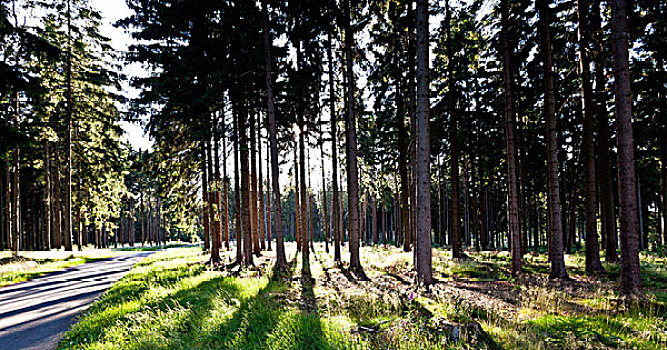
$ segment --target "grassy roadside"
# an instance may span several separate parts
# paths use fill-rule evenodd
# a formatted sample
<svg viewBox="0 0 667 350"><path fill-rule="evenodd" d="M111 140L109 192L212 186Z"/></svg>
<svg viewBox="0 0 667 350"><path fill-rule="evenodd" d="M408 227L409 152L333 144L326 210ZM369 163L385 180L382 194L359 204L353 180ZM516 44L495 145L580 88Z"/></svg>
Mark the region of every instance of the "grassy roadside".
<svg viewBox="0 0 667 350"><path fill-rule="evenodd" d="M18 258L12 258L11 251L0 251L0 287L17 283L41 276L45 274L62 270L73 266L121 255L133 251L155 251L172 248L185 247L195 245L179 242L172 242L161 246L140 246L103 249L86 249L72 252L59 250L45 251L21 251Z"/></svg>
<svg viewBox="0 0 667 350"><path fill-rule="evenodd" d="M203 262L208 257L198 248L178 248L156 253L143 261L101 297L66 334L59 349L433 349L481 348L486 349L598 349L615 348L664 349L667 344L667 302L662 283L667 283L663 260L648 256L641 257L647 272L649 298L641 304L624 301L613 291L614 268L606 275L595 279L578 273L582 261L579 256L570 256L567 261L574 281L550 283L540 271L545 263L540 256L527 257L526 266L534 271L521 281L516 281L507 274L503 253L469 253L473 259L466 261L452 261L447 251L434 250L434 269L440 282L427 291L417 290L412 282L411 255L392 248L362 247L362 258L369 280L364 280L335 265L332 256L317 245L311 260L313 283L301 278L300 257L288 244L288 259L292 261L291 278L277 282L270 278L271 254L267 253L256 260L258 267L250 270L220 268L212 270Z"/></svg>
<svg viewBox="0 0 667 350"><path fill-rule="evenodd" d="M20 252L18 259L11 259L11 252L0 252L0 287L1 287L24 281L52 272L60 271L66 268L119 255L122 252L117 252L110 250L86 250L71 252L59 251L39 252L41 251L29 252Z"/></svg>

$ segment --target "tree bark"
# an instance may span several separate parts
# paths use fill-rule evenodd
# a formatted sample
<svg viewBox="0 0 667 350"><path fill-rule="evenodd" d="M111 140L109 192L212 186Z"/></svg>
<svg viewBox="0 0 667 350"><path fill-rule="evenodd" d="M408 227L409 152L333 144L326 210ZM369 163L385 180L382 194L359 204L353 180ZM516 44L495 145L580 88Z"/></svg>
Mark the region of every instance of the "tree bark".
<svg viewBox="0 0 667 350"><path fill-rule="evenodd" d="M421 284L428 285L433 284L431 254L431 193L430 160L429 111L429 39L429 8L427 0L418 0L417 5L417 135L417 215L418 219L417 226L417 268L418 280Z"/></svg>
<svg viewBox="0 0 667 350"><path fill-rule="evenodd" d="M586 271L593 274L605 272L600 260L600 256L597 229L597 198L595 152L594 141L594 123L592 109L592 92L589 60L588 55L589 46L588 15L591 0L577 0L578 26L579 52L579 66L581 85L581 96L583 123L583 139L585 176L586 226Z"/></svg>
<svg viewBox="0 0 667 350"><path fill-rule="evenodd" d="M239 146L240 152L240 168L241 186L240 190L242 203L241 208L242 212L241 216L242 220L243 240L244 262L246 266L253 265L253 249L251 221L250 211L251 211L250 203L251 199L249 178L250 176L248 149L248 136L246 131L247 127L246 123L248 115L247 110L244 105L245 101L241 100L239 105L242 105L242 111L239 116L238 121L238 130L240 137L240 142Z"/></svg>
<svg viewBox="0 0 667 350"><path fill-rule="evenodd" d="M557 140L558 134L556 116L552 62L549 5L548 0L540 0L539 7L539 11L544 72L545 88L545 96L544 100L547 129L547 154L549 193L550 206L549 211L551 238L550 242L552 247L550 275L550 279L564 279L568 278L564 260L563 238L559 184L558 163L558 144Z"/></svg>
<svg viewBox="0 0 667 350"><path fill-rule="evenodd" d="M256 155L256 140L255 117L254 112L251 112L249 122L250 137L249 141L250 159L250 178L251 182L250 185L250 204L251 220L253 247L253 253L259 254L261 250L259 239L260 231L259 222L258 199L257 171L256 166L257 162Z"/></svg>
<svg viewBox="0 0 667 350"><path fill-rule="evenodd" d="M66 109L66 121L67 125L66 138L66 161L65 190L64 227L65 249L72 252L72 220L71 216L72 198L72 187L71 183L72 165L72 123L73 105L72 82L72 71L71 16L70 4L71 0L67 0L67 37L68 43L66 69L66 98L67 102Z"/></svg>
<svg viewBox="0 0 667 350"><path fill-rule="evenodd" d="M201 153L202 165L201 169L202 193L202 209L203 215L204 237L204 251L206 252L210 251L210 222L209 218L208 185L208 175L206 159L205 141L201 140Z"/></svg>
<svg viewBox="0 0 667 350"><path fill-rule="evenodd" d="M44 236L45 241L41 249L48 250L51 248L53 239L51 200L52 195L51 190L52 189L51 182L51 153L50 155L51 142L47 140L44 145L45 153L44 163L45 169L44 179L45 177L44 207Z"/></svg>
<svg viewBox="0 0 667 350"><path fill-rule="evenodd" d="M267 111L269 134L272 190L273 200L273 205L275 224L272 229L276 238L276 266L279 271L287 271L287 263L285 254L282 216L281 197L279 183L279 169L278 150L276 132L276 116L273 87L272 65L271 52L272 41L268 24L268 12L267 1L263 0L264 16L264 39L265 61L265 76L267 92Z"/></svg>
<svg viewBox="0 0 667 350"><path fill-rule="evenodd" d="M332 141L331 140L332 155L332 226L334 233L334 261L339 264L341 263L341 232L339 224L340 220L339 205L340 207L338 177L338 146L337 139L338 135L337 124L337 115L335 105L334 72L332 45L332 35L333 27L328 31L327 42L328 63L329 73L329 104L331 124L331 133Z"/></svg>
<svg viewBox="0 0 667 350"><path fill-rule="evenodd" d="M236 248L236 262L240 265L243 261L243 256L244 252L243 247L243 228L241 191L240 176L239 172L240 168L239 152L240 146L240 138L239 134L240 130L239 123L239 102L234 94L230 92L230 94L233 110L233 119L234 137L235 139L233 145L234 169L235 186L234 190L235 210L235 226Z"/></svg>
<svg viewBox="0 0 667 350"><path fill-rule="evenodd" d="M512 274L518 274L522 272L522 258L520 248L520 231L518 215L518 191L516 159L517 155L516 147L515 120L512 91L512 70L509 40L509 0L501 0L501 16L502 26L501 33L504 79L505 99L506 135L508 174L508 221L511 238L512 270Z"/></svg>
<svg viewBox="0 0 667 350"><path fill-rule="evenodd" d="M616 216L612 180L612 171L610 158L609 133L609 118L606 106L606 95L605 88L606 80L604 72L604 51L606 47L604 40L604 34L601 27L601 19L600 0L595 0L591 17L591 23L596 36L597 48L597 53L595 61L596 107L596 118L598 135L597 142L599 185L600 193L601 225L604 239L605 257L607 263L617 263L619 259L617 252L617 239Z"/></svg>
<svg viewBox="0 0 667 350"><path fill-rule="evenodd" d="M630 82L628 43L627 4L626 0L612 0L612 12L613 16L612 25L616 107L617 131L619 204L620 208L621 256L620 279L622 292L627 294L640 292L642 288L641 275L638 251L638 236L636 184L634 156L634 141L632 125L632 100Z"/></svg>
<svg viewBox="0 0 667 350"><path fill-rule="evenodd" d="M218 201L217 175L214 171L214 165L212 159L211 135L207 132L206 150L208 173L209 190L208 195L208 202L210 226L211 244L211 262L216 263L220 261L219 251L220 247L220 238L219 234L220 224Z"/></svg>
<svg viewBox="0 0 667 350"><path fill-rule="evenodd" d="M452 257L456 259L461 258L461 249L460 245L461 241L460 204L460 183L459 168L458 131L458 117L455 111L454 90L454 76L453 61L451 45L453 44L451 36L451 10L449 5L449 1L446 1L446 15L445 20L447 28L447 48L448 64L447 68L448 84L448 107L450 118L450 128L451 180L450 178L452 195L451 201L452 233L451 243L452 251Z"/></svg>
<svg viewBox="0 0 667 350"><path fill-rule="evenodd" d="M410 197L408 169L409 155L408 137L406 137L408 130L405 122L405 118L403 108L403 96L397 95L397 113L396 117L398 120L398 147L399 153L398 164L398 168L400 180L400 225L401 235L403 239L403 249L406 253L410 251L412 243L409 225L409 197ZM400 79L397 83L397 93L401 93Z"/></svg>
<svg viewBox="0 0 667 350"><path fill-rule="evenodd" d="M354 108L354 90L355 82L353 72L352 47L353 43L353 32L350 25L351 9L349 0L344 0L344 10L345 56L347 92L346 106L347 118L346 129L347 127L347 167L348 215L349 219L348 224L350 259L350 269L363 274L359 253L359 205L358 170L357 152L356 129L356 120Z"/></svg>
<svg viewBox="0 0 667 350"><path fill-rule="evenodd" d="M259 209L259 234L260 250L266 250L265 235L266 221L265 210L263 176L262 165L262 153L261 130L261 126L260 119L262 118L257 118L257 140L258 160L257 164L258 170L258 187Z"/></svg>

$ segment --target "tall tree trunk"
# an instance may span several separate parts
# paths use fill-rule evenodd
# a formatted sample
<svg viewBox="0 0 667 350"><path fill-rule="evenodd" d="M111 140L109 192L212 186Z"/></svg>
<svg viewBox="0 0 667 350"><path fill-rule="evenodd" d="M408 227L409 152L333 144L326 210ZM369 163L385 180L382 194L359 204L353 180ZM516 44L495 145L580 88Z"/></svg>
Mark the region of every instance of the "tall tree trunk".
<svg viewBox="0 0 667 350"><path fill-rule="evenodd" d="M298 152L298 142L295 142L294 153L294 177L295 199L295 207L296 229L296 233L297 251L301 251L302 239L303 231L303 227L301 219L301 208L302 202L300 198L300 176Z"/></svg>
<svg viewBox="0 0 667 350"><path fill-rule="evenodd" d="M612 11L613 17L612 26L616 107L617 126L618 178L620 214L621 250L621 290L625 293L635 293L641 291L642 287L638 248L636 183L634 157L634 142L632 124L632 101L630 81L628 42L627 5L626 0L612 0Z"/></svg>
<svg viewBox="0 0 667 350"><path fill-rule="evenodd" d="M454 90L454 75L452 51L451 46L453 43L451 36L451 10L449 5L449 1L446 1L446 11L445 20L447 28L447 47L448 65L447 69L448 83L448 107L450 118L450 145L451 179L452 199L451 197L452 233L451 245L452 251L452 257L456 259L461 258L461 250L460 246L461 240L460 207L460 190L459 167L459 160L458 139L457 135L458 131L458 119L455 111Z"/></svg>
<svg viewBox="0 0 667 350"><path fill-rule="evenodd" d="M379 237L377 221L378 221L377 214L377 201L374 195L371 198L371 215L372 219L371 224L373 241L374 245L379 243Z"/></svg>
<svg viewBox="0 0 667 350"><path fill-rule="evenodd" d="M430 159L429 112L429 38L429 8L427 0L418 0L417 5L417 135L417 219L417 268L418 280L421 284L428 285L433 284L431 260L431 196Z"/></svg>
<svg viewBox="0 0 667 350"><path fill-rule="evenodd" d="M222 212L221 184L220 161L219 150L220 146L219 123L217 114L213 114L212 116L214 120L213 127L214 138L213 149L214 162L215 172L214 170L215 178L214 176L215 190L214 194L215 196L214 209L216 221L216 225L215 238L217 242L217 260L212 262L220 262L220 256L219 252L222 247L223 231ZM156 241L157 239L157 235L155 235Z"/></svg>
<svg viewBox="0 0 667 350"><path fill-rule="evenodd" d="M549 0L539 0L539 12L542 42L545 88L545 97L544 101L547 130L547 145L549 196L551 202L550 209L550 222L552 253L551 258L550 278L568 278L564 260L563 239L558 167L558 144L557 140L558 134L556 118L554 87L552 68L551 39L550 29Z"/></svg>
<svg viewBox="0 0 667 350"><path fill-rule="evenodd" d="M511 238L512 268L512 274L518 274L522 272L522 258L520 248L520 234L518 204L517 160L515 120L512 88L513 84L512 79L511 50L509 42L509 0L501 0L501 19L502 23L501 36L503 61L505 100L506 134L508 177L508 221Z"/></svg>
<svg viewBox="0 0 667 350"><path fill-rule="evenodd" d="M240 170L240 162L239 158L240 154L240 138L239 133L241 130L239 124L240 103L234 94L230 93L233 109L233 115L234 141L233 146L234 168L235 187L234 189L235 211L235 226L236 248L236 261L239 265L244 261L243 256L244 252L243 245L243 233L245 232L243 228L242 209Z"/></svg>
<svg viewBox="0 0 667 350"><path fill-rule="evenodd" d="M354 97L355 83L353 72L352 47L353 43L353 32L350 25L351 15L350 0L344 0L344 22L345 44L344 48L345 54L347 93L346 105L347 119L346 127L347 129L347 167L348 215L349 219L348 224L350 259L350 269L359 273L363 273L359 253L359 195L357 151L356 130L356 120L354 108L355 96Z"/></svg>
<svg viewBox="0 0 667 350"><path fill-rule="evenodd" d="M254 112L251 112L249 122L250 138L249 142L250 158L250 177L251 181L250 188L250 201L251 222L253 246L253 253L258 254L260 253L260 245L259 240L260 230L259 223L258 200L257 171L256 166L257 162L256 155L256 144L255 117Z"/></svg>
<svg viewBox="0 0 667 350"><path fill-rule="evenodd" d="M206 156L206 150L205 141L201 141L201 152L202 166L201 170L202 190L202 207L203 215L204 237L204 249L207 253L210 249L210 232L209 203L208 174Z"/></svg>
<svg viewBox="0 0 667 350"><path fill-rule="evenodd" d="M224 218L224 231L225 249L229 252L230 246L229 217L229 197L228 193L229 189L229 178L227 170L227 137L226 122L224 117L224 113L222 113L222 134L223 156L223 175L222 173L223 179L223 199L222 197L224 209L222 214ZM158 201L158 215L160 210L160 201Z"/></svg>
<svg viewBox="0 0 667 350"><path fill-rule="evenodd" d="M260 250L266 250L265 235L266 222L265 209L264 197L263 172L261 132L261 124L260 119L262 118L257 118L257 140L258 160L257 164L258 170L258 187L259 209L259 234Z"/></svg>
<svg viewBox="0 0 667 350"><path fill-rule="evenodd" d="M309 211L307 207L309 203L307 199L308 193L305 176L307 176L305 169L306 158L305 153L305 126L303 116L303 111L300 111L298 118L299 118L300 129L299 138L299 164L300 184L300 201L301 205L300 210L300 217L301 235L302 241L301 245L302 259L302 275L306 278L310 278L309 251L309 231L308 227L309 221L307 216Z"/></svg>
<svg viewBox="0 0 667 350"><path fill-rule="evenodd" d="M50 250L53 239L51 203L51 199L52 195L51 190L51 153L50 155L51 142L47 140L44 147L45 153L45 157L44 161L45 171L44 177L45 181L44 204L43 206L44 210L44 236L45 241L41 248L45 250ZM1 241L0 246L1 248Z"/></svg>
<svg viewBox="0 0 667 350"><path fill-rule="evenodd" d="M581 85L581 96L584 134L582 143L584 150L586 215L586 271L593 274L604 272L600 259L598 236L597 231L597 200L594 133L594 123L592 110L592 92L590 71L588 54L589 46L588 17L590 5L590 0L577 0L578 26L579 52L579 66Z"/></svg>
<svg viewBox="0 0 667 350"><path fill-rule="evenodd" d="M667 110L665 110L665 104L667 104L664 91L658 94L659 111L658 116L661 116L659 121L661 129L661 135L664 135L661 139L660 150L661 176L661 195L662 199L661 212L662 215L661 220L661 231L663 250L667 245L667 137L663 137L667 134ZM658 63L658 69L665 71L663 60L661 58Z"/></svg>
<svg viewBox="0 0 667 350"><path fill-rule="evenodd" d="M73 104L72 81L72 68L71 17L70 0L67 0L67 37L68 43L66 69L66 87L67 91L66 96L67 103L66 110L66 121L67 125L66 138L66 161L65 190L64 227L65 249L72 252L72 220L71 216L72 200L72 186L71 182L72 168L72 124Z"/></svg>
<svg viewBox="0 0 667 350"><path fill-rule="evenodd" d="M248 117L248 113L245 104L245 99L240 102L242 110L238 119L238 130L240 137L240 167L241 187L240 189L242 201L241 205L242 211L243 246L244 256L244 262L246 266L253 265L253 250L251 218L250 213L251 209L250 205L251 200L250 185L250 174L248 142L247 127L246 122Z"/></svg>
<svg viewBox="0 0 667 350"><path fill-rule="evenodd" d="M609 133L609 118L606 106L606 94L605 89L606 79L604 71L604 51L606 47L604 39L604 34L601 27L601 19L600 0L595 0L591 17L591 23L596 34L597 52L595 63L596 107L596 117L598 136L597 140L598 166L599 170L598 175L600 179L600 199L602 236L607 238L604 241L606 263L618 263L616 217L612 180L612 171L610 158Z"/></svg>
<svg viewBox="0 0 667 350"><path fill-rule="evenodd" d="M321 170L322 178L322 196L323 218L322 220L324 232L325 250L329 254L329 241L330 235L328 217L327 189L325 168L324 155L324 137L323 132L321 129L321 125L323 124L323 120L321 120L319 125L321 138L320 145Z"/></svg>
<svg viewBox="0 0 667 350"><path fill-rule="evenodd" d="M21 240L20 237L22 232L21 227L22 222L21 219L22 212L21 203L20 170L20 150L17 146L12 152L12 162L11 205L11 213L10 217L11 223L11 247L13 256L16 257L20 249ZM14 95L14 99L15 127L18 128L20 111L19 93L17 91Z"/></svg>
<svg viewBox="0 0 667 350"><path fill-rule="evenodd" d="M403 240L403 249L406 253L410 251L412 243L409 224L409 215L410 211L409 207L410 189L408 170L409 156L409 151L408 138L403 136L398 138L398 148L399 152L398 165L398 169L400 180L400 229ZM398 135L405 135L409 132L405 123L405 118L403 108L403 96L397 96L397 103ZM400 78L397 83L397 94L401 92Z"/></svg>
<svg viewBox="0 0 667 350"><path fill-rule="evenodd" d="M216 181L217 175L214 171L213 159L210 134L207 134L206 151L209 181L208 206L209 212L211 243L211 262L216 263L220 261L219 251L220 247L219 231L220 223L217 195L218 191Z"/></svg>
<svg viewBox="0 0 667 350"><path fill-rule="evenodd" d="M271 151L269 145L269 139L268 120L267 122L267 133L266 148L267 152L266 173L267 175L266 186L267 220L267 248L270 252L272 249L272 238L273 234L272 223L272 207L271 203L272 201L271 172Z"/></svg>
<svg viewBox="0 0 667 350"><path fill-rule="evenodd" d="M141 181L139 184L140 200L140 221L142 246L144 246L146 241L145 228L145 223L144 219L145 213L144 196L144 192L141 185Z"/></svg>
<svg viewBox="0 0 667 350"><path fill-rule="evenodd" d="M54 224L55 248L60 249L62 245L62 214L61 197L62 193L61 189L60 172L61 165L60 160L60 142L56 140L54 147L54 170L52 171L54 178L53 182L54 188L53 195L53 199L54 211L53 209Z"/></svg>
<svg viewBox="0 0 667 350"><path fill-rule="evenodd" d="M340 220L339 205L340 207L338 177L338 169L337 116L335 105L334 74L333 56L332 49L332 37L333 25L327 33L327 47L329 76L329 104L331 124L331 132L332 142L331 141L332 154L332 226L334 233L334 261L339 264L341 263L341 232L339 224Z"/></svg>
<svg viewBox="0 0 667 350"><path fill-rule="evenodd" d="M11 182L10 177L11 171L11 167L9 159L3 161L5 173L3 175L3 205L4 203L3 212L3 222L2 220L3 228L3 249L11 249L12 224L11 195Z"/></svg>

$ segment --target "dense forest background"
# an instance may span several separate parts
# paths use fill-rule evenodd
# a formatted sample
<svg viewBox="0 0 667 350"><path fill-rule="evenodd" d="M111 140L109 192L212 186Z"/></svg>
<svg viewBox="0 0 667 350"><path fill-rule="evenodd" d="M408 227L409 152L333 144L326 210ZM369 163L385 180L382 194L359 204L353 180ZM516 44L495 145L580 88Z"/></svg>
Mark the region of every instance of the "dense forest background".
<svg viewBox="0 0 667 350"><path fill-rule="evenodd" d="M428 252L431 244L451 247L455 257L465 258L465 250L511 249L514 272L521 272L521 257L529 251L549 252L552 278L567 277L562 254L585 249L587 270L593 274L605 268L599 262L620 263L626 277L623 288L639 289L637 250L665 251L667 240L667 93L665 1L541 0L419 1L422 10L412 1L309 1L127 0L135 14L117 23L138 41L128 52L114 52L99 30L103 18L88 1L3 1L0 5L0 194L2 213L0 248L16 251L131 244L177 240L203 240L215 263L219 251L236 245L238 262L252 263L252 254L295 239L307 252L309 241L326 241L341 262L340 244L350 244L351 266L360 268L357 244L397 244L418 254ZM137 151L121 141L120 120L141 121L154 143L149 151ZM123 77L118 62L139 62L150 74L145 77ZM119 83L129 79L141 93L137 99L123 99Z"/></svg>

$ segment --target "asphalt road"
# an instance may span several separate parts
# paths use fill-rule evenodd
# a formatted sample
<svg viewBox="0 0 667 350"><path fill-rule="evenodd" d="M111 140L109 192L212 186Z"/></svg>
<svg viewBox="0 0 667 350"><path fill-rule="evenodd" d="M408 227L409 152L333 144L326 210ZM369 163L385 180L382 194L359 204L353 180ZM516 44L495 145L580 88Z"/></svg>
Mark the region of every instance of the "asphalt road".
<svg viewBox="0 0 667 350"><path fill-rule="evenodd" d="M134 252L119 256L72 267L24 282L0 288L0 349L5 350L33 349L40 350L55 349L62 335L76 320L77 315L114 283L124 276L135 264L153 252Z"/></svg>

